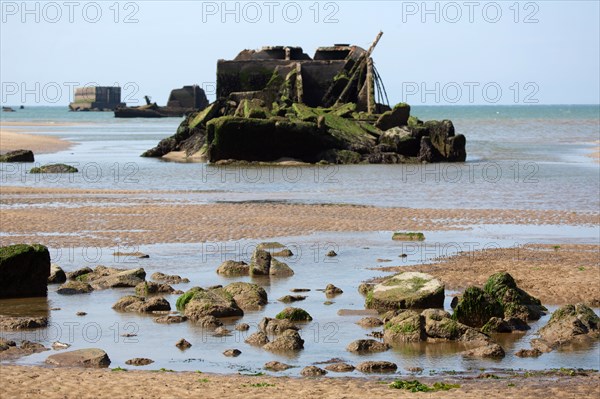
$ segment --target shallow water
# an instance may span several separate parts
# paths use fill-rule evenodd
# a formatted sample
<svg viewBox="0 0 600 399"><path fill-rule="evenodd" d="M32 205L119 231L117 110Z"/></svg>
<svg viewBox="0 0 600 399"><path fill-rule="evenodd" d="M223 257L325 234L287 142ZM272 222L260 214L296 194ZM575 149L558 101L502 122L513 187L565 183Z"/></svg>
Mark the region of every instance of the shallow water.
<svg viewBox="0 0 600 399"><path fill-rule="evenodd" d="M307 203L343 203L385 206L431 208L486 208L584 210L597 211L600 207L600 168L587 155L593 151L600 134L598 106L482 106L460 107L415 107L413 113L425 119L448 118L453 120L457 131L466 135L468 156L465 164L405 165L286 166L248 167L177 163L138 157L142 152L156 145L159 140L174 134L181 118L153 120L113 118L111 113L79 113L53 107L34 107L2 116L2 120L29 123L52 121L57 124L71 122L77 124L66 126L8 126L9 130L29 130L43 134L51 134L79 143L67 151L36 156L36 163L64 162L78 167L81 172L73 175L28 175L31 164L0 164L0 180L2 184L37 187L94 188L140 190L178 190L195 192L194 198L178 193L177 198L198 202L239 201L281 201Z"/></svg>
<svg viewBox="0 0 600 399"><path fill-rule="evenodd" d="M366 329L355 324L362 315L343 316L337 312L344 309L364 310L364 299L357 291L359 283L367 279L389 274L376 269L380 266L407 265L431 261L438 256L450 256L459 251L498 247L518 247L532 241L544 243L563 242L593 243L599 240L597 229L579 227L565 230L563 226L528 227L487 225L464 231L426 232L427 241L420 243L391 241L391 232L355 233L323 233L300 237L280 237L276 239L288 246L295 255L283 260L294 269L295 275L288 278L226 278L215 274L216 267L225 259L248 259L258 242L248 240L198 244L158 244L135 248L150 255L149 259L113 257L114 248L103 248L97 253L84 248L51 248L52 257L68 271L84 266L100 264L124 268L144 267L148 276L156 271L188 277L192 282L173 286L183 290L196 286L224 285L236 281L254 281L268 292L269 302L262 311L247 312L243 318L226 320L225 325L230 331L237 322L247 322L252 328L247 332L233 331L230 337L214 337L211 330L206 330L189 323L166 325L154 323L150 315L116 312L110 308L120 297L132 293L134 289L111 289L78 296L61 296L56 293L56 285L50 286L48 298L24 302L17 300L0 301L1 313L18 314L50 312L51 327L37 331L4 334L7 338L30 339L49 345L55 341L71 343L71 348L100 347L107 351L112 361L111 367L127 367L123 362L134 357L148 357L156 361L143 369L199 370L207 372L258 372L266 361L277 360L299 366L283 373L296 376L303 366L336 357L355 363L365 360L387 360L397 363L401 372L408 367L422 367L424 372L463 371L498 368L509 369L542 369L566 367L600 368L598 343L572 351L556 351L536 359L523 359L513 356L518 349L525 348L537 329L546 323L550 314L531 324L532 329L525 334L502 334L497 337L508 353L503 360L465 359L457 353L465 349L457 343L410 344L382 353L357 356L345 350L347 344L382 328ZM276 299L289 293L291 288L311 288L306 300L290 305L306 309L315 319L309 323L299 323L306 349L290 355L274 354L243 343L244 339L256 330L256 326L263 317L273 317L286 306ZM343 294L331 299L332 305L323 304L329 299L320 291L329 282L345 290ZM49 351L19 359L18 364L37 364L44 361ZM173 345L180 338L186 338L194 346L183 352ZM231 348L241 349L242 353L238 358L226 358L221 352ZM324 255L332 248L340 255L331 259ZM177 295L166 296L174 309ZM449 305L453 292L447 292L446 309L450 310ZM75 317L77 311L87 311L87 316ZM126 333L136 333L136 337L122 337ZM408 254L408 258L399 258L402 253ZM376 262L389 258L392 262Z"/></svg>
<svg viewBox="0 0 600 399"><path fill-rule="evenodd" d="M36 155L37 163L63 162L76 165L81 173L57 176L28 174L31 164L0 164L1 185L98 189L144 190L130 196L131 206L148 199L184 203L242 202L341 203L414 208L464 208L578 210L597 214L600 204L600 168L586 155L594 149L600 136L599 106L474 106L470 107L414 107L413 113L425 120L451 118L458 132L466 134L468 157L466 164L230 167L178 163L142 158L138 155L174 133L181 119L140 120L114 119L111 113L68 113L65 108L35 107L1 115L3 121L18 121L26 126L6 126L7 130L28 131L62 137L76 144L60 153ZM50 314L51 327L31 332L3 333L7 338L36 340L48 345L55 341L72 343L71 349L98 347L105 349L113 361L111 367L125 367L125 360L135 357L150 357L156 362L141 369L200 370L214 372L258 372L266 361L278 360L299 366L284 373L297 376L302 366L336 357L352 362L383 359L398 363L400 372L407 367L421 367L426 371L461 371L502 368L542 369L560 367L600 368L600 348L597 344L571 352L556 351L533 360L514 357L514 352L524 347L550 316L533 323L529 333L498 336L508 355L501 360L464 359L456 353L464 349L456 344L415 344L368 356L353 355L345 350L347 344L371 332L355 324L362 316L339 316L338 311L345 309L364 309L364 299L356 290L361 281L387 274L377 267L416 264L463 251L502 247L518 247L530 243L599 243L600 235L595 218L586 226L476 225L462 231L424 232L428 239L423 243L391 242L391 232L353 233L322 233L296 237L264 237L285 243L296 256L283 260L295 270L295 276L283 279L257 279L269 294L269 304L260 312L249 312L240 320L254 327L264 316L272 317L286 306L276 300L294 288L310 288L307 299L292 305L306 309L315 319L301 326L306 349L293 356L275 355L242 342L256 327L245 333L234 331L230 337L217 338L190 323L167 325L153 323L152 316L112 311L112 304L134 289L112 289L79 296L61 296L56 293L57 286L50 286L48 299L0 300L0 314ZM187 244L160 244L131 248L51 248L52 259L68 272L84 266L144 267L148 277L156 271L189 277L192 283L173 286L178 289L253 280L247 277L230 279L217 275L214 270L226 259L248 260L258 241L242 241ZM319 291L331 282L345 291L327 306L325 294ZM114 258L116 250L148 252L150 259ZM52 202L40 204L2 204L1 208L75 206ZM52 351L21 358L19 364L41 364ZM102 194L103 202L90 197L86 205L110 206L110 194ZM173 345L182 337L194 345L183 353ZM243 355L232 359L221 355L228 348L239 348ZM332 248L340 255L330 259L324 254ZM55 126L34 126L39 122L54 122ZM173 308L177 295L166 296ZM225 327L232 329L237 320L228 320ZM453 292L447 292L447 309ZM78 311L88 312L84 317L74 315ZM136 337L122 337L126 333L136 333ZM381 258L392 262L376 262Z"/></svg>

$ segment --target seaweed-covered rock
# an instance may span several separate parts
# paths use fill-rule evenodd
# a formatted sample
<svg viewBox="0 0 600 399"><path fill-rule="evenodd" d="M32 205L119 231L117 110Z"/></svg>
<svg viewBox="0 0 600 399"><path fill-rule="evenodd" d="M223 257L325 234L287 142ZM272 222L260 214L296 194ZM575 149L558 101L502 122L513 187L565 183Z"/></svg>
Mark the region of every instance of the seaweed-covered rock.
<svg viewBox="0 0 600 399"><path fill-rule="evenodd" d="M268 300L266 291L261 287L256 284L241 282L237 282L228 285L222 289L231 295L239 307L243 310L260 310L265 304L266 306Z"/></svg>
<svg viewBox="0 0 600 399"><path fill-rule="evenodd" d="M51 264L50 273L49 277L48 278L48 284L60 284L65 282L67 278L65 273L63 269L59 266L55 264Z"/></svg>
<svg viewBox="0 0 600 399"><path fill-rule="evenodd" d="M499 318L508 321L499 328L510 327L515 330L524 330L528 320L537 320L546 312L546 308L542 306L540 301L519 288L510 274L503 272L492 275L482 289L475 287L468 287L458 301L454 310L454 318L464 324L474 327L484 327L493 318ZM494 325L488 325L485 331L493 331Z"/></svg>
<svg viewBox="0 0 600 399"><path fill-rule="evenodd" d="M228 317L243 316L243 310L237 304L233 298L233 295L222 288L215 288L206 290L196 287L189 290L177 299L177 309L183 312L190 320L195 321L205 316L224 317Z"/></svg>
<svg viewBox="0 0 600 399"><path fill-rule="evenodd" d="M298 332L294 330L289 329L284 331L281 335L277 336L274 340L264 345L263 349L275 352L280 352L295 351L300 350L304 348L304 340L300 336Z"/></svg>
<svg viewBox="0 0 600 399"><path fill-rule="evenodd" d="M21 149L19 150L10 151L0 156L0 162L34 162L34 155L32 151L28 150Z"/></svg>
<svg viewBox="0 0 600 399"><path fill-rule="evenodd" d="M389 350L389 345L372 339L361 339L352 342L347 346L346 350L350 352L362 353L366 353L381 352Z"/></svg>
<svg viewBox="0 0 600 399"><path fill-rule="evenodd" d="M540 300L530 295L522 289L518 288L514 278L508 273L502 272L491 275L484 287L484 291L488 293L498 300L502 305L504 309L504 318L513 317L520 318L524 320L537 320L546 313L547 309L542 305Z"/></svg>
<svg viewBox="0 0 600 399"><path fill-rule="evenodd" d="M553 349L573 343L597 340L600 336L600 317L590 308L584 304L579 303L574 305L570 304L562 306L553 313L548 323L543 327L539 331L540 340L534 342L534 346L542 348L547 347Z"/></svg>
<svg viewBox="0 0 600 399"><path fill-rule="evenodd" d="M388 310L416 308L414 309L438 308L442 308L444 301L444 287L439 280L428 274L417 272L404 272L396 275L375 286L373 291L368 292L365 305L369 309L376 309L381 312Z"/></svg>
<svg viewBox="0 0 600 399"><path fill-rule="evenodd" d="M92 286L85 282L74 280L70 280L58 287L57 293L63 295L69 295L84 294L92 292L94 290Z"/></svg>
<svg viewBox="0 0 600 399"><path fill-rule="evenodd" d="M276 319L287 319L291 321L311 321L312 319L309 313L300 308L288 307L276 315Z"/></svg>
<svg viewBox="0 0 600 399"><path fill-rule="evenodd" d="M249 275L250 271L250 266L243 261L239 261L227 260L220 265L217 269L216 272L221 275L228 276L244 276Z"/></svg>
<svg viewBox="0 0 600 399"><path fill-rule="evenodd" d="M151 359L147 358L133 358L126 361L125 360L125 364L135 366L143 366L148 365L153 363L155 362Z"/></svg>
<svg viewBox="0 0 600 399"><path fill-rule="evenodd" d="M501 305L494 297L478 287L468 287L461 296L454 310L453 317L461 323L474 327L482 327L492 318L503 318L504 313Z"/></svg>
<svg viewBox="0 0 600 399"><path fill-rule="evenodd" d="M90 273L94 273L92 269L88 267L84 267L82 268L81 268L71 272L67 272L66 275L69 280L74 280L81 276L86 275Z"/></svg>
<svg viewBox="0 0 600 399"><path fill-rule="evenodd" d="M308 297L300 295L299 295L286 295L282 297L277 300L284 303L290 303L304 300Z"/></svg>
<svg viewBox="0 0 600 399"><path fill-rule="evenodd" d="M418 313L412 310L408 310L402 312L390 320L386 322L384 329L384 342L391 344L396 344L406 342L417 342L425 339L426 338L424 330L424 318Z"/></svg>
<svg viewBox="0 0 600 399"><path fill-rule="evenodd" d="M58 164L50 164L32 168L28 173L37 174L49 174L76 173L78 172L78 169L72 166L60 163Z"/></svg>
<svg viewBox="0 0 600 399"><path fill-rule="evenodd" d="M38 244L30 245L22 244L0 247L0 298L42 297L47 295L47 290L48 278L50 274L50 256L48 250L45 246Z"/></svg>

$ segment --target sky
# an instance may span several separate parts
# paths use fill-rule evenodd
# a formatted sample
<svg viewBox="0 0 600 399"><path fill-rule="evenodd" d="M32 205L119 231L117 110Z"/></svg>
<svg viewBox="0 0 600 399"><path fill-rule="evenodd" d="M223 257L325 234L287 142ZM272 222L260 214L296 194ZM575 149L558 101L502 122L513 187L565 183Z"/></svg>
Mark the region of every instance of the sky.
<svg viewBox="0 0 600 399"><path fill-rule="evenodd" d="M2 1L0 36L0 103L11 105L68 105L74 86L101 85L118 85L122 87L122 99L132 105L142 104L144 94L164 105L171 89L191 84L201 85L213 101L217 59L233 59L242 49L257 49L266 45L300 45L311 57L318 46L348 43L368 48L379 31L385 32L372 56L383 81L391 104L403 101L414 105L559 104L600 104L600 1L590 1L256 1L19 1Z"/></svg>

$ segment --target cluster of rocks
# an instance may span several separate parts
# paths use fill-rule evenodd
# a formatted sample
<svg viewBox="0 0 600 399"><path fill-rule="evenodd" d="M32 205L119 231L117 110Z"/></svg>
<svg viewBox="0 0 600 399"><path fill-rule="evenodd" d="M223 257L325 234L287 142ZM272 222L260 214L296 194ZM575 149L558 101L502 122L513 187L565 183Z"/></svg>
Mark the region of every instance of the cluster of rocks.
<svg viewBox="0 0 600 399"><path fill-rule="evenodd" d="M217 273L226 276L247 276L245 275L256 276L287 277L294 275L294 271L285 263L275 259L275 254L273 254L267 250L257 247L257 249L253 252L250 264L249 265L242 261L237 261L229 260L222 263L217 269ZM287 256L287 252L286 254L281 256Z"/></svg>
<svg viewBox="0 0 600 399"><path fill-rule="evenodd" d="M304 348L304 341L298 332L299 328L289 318L283 318L280 313L277 318L263 318L258 326L258 331L250 335L245 341L247 344L260 347L266 350L274 352L292 352L300 350ZM286 315L292 314L287 312Z"/></svg>
<svg viewBox="0 0 600 399"><path fill-rule="evenodd" d="M410 105L402 103L380 114L370 114L356 111L356 103L341 104L327 108L313 107L283 99L271 104L257 98L237 100L218 100L202 111L191 114L183 121L173 136L163 140L154 148L145 152L142 156L151 157L161 157L173 151L184 151L188 157L211 162L235 161L270 162L285 158L291 158L304 162L315 163L319 162L345 164L366 163L449 162L464 162L466 158L466 140L463 135L455 133L454 126L450 120L424 122L410 115Z"/></svg>

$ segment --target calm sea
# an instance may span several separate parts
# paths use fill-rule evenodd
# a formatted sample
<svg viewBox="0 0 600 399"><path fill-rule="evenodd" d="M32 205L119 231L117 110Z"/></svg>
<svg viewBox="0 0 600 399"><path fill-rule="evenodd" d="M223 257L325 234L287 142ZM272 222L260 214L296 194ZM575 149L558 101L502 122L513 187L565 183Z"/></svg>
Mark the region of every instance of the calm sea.
<svg viewBox="0 0 600 399"><path fill-rule="evenodd" d="M152 119L116 119L112 113L70 112L64 107L31 107L12 113L1 113L2 122L23 122L24 126L5 128L58 136L75 143L68 151L36 156L37 163L61 162L75 165L82 171L75 176L37 177L27 174L30 165L0 166L2 184L47 187L184 190L194 192L192 200L203 202L228 201L280 201L310 203L344 203L423 208L482 208L599 210L600 168L589 156L600 143L600 107L596 105L519 106L415 106L411 113L423 119L452 119L457 131L467 137L467 162L463 164L411 165L377 165L257 167L229 167L192 163L176 163L138 157L142 152L156 145L159 140L173 134L182 118ZM35 126L41 122L53 123L57 126Z"/></svg>

